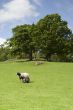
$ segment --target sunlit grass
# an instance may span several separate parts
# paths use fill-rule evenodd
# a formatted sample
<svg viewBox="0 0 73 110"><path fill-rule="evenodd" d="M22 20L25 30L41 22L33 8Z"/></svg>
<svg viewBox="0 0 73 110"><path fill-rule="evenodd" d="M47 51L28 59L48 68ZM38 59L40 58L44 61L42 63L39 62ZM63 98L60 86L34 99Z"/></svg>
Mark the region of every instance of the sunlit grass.
<svg viewBox="0 0 73 110"><path fill-rule="evenodd" d="M71 63L54 63L44 62L44 64L39 65L35 65L35 62L19 62L21 63L15 62L3 62L5 63L0 63L0 110L73 110L73 64ZM26 84L22 83L18 78L15 73L19 71L22 72L27 72L30 74L31 82L32 83Z"/></svg>

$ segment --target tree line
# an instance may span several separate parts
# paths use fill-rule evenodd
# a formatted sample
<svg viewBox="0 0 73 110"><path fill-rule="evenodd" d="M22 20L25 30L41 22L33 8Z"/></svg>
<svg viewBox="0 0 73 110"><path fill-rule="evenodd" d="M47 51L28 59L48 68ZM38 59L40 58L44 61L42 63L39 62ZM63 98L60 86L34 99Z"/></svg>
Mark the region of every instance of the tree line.
<svg viewBox="0 0 73 110"><path fill-rule="evenodd" d="M7 52L6 55L6 59L13 58L22 59L37 60L41 59L49 61L73 61L73 36L72 32L68 27L68 23L66 21L62 20L61 16L58 14L49 14L51 15L46 15L45 17L41 19L36 23L34 25L34 23L30 25L31 24L26 24L17 26L12 29L13 36L7 41L8 46L4 47L5 48L1 47L0 50L0 52L2 48L3 49ZM4 54L3 50L2 51ZM0 56L1 57L2 53Z"/></svg>

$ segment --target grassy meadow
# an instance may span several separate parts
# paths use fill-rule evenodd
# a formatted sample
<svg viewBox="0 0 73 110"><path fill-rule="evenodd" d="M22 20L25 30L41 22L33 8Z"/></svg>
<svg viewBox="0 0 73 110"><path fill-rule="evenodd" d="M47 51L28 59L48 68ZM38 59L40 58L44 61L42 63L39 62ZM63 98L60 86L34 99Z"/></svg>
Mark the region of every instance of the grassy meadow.
<svg viewBox="0 0 73 110"><path fill-rule="evenodd" d="M62 63L48 62L44 62L44 64L39 65L35 65L35 62L2 62L4 63L0 63L0 110L73 110L73 63ZM19 71L22 72L27 72L30 74L31 82L32 83L26 84L22 83L18 78L15 73Z"/></svg>

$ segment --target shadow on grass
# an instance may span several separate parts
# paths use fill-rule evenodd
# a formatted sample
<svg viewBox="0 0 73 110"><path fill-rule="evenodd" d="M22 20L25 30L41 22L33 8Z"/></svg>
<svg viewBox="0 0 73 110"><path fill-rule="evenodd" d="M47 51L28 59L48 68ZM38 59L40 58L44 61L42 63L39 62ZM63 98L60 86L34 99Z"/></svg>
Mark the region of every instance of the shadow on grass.
<svg viewBox="0 0 73 110"><path fill-rule="evenodd" d="M15 62L21 62L19 63L23 62L27 62L31 60L27 59L25 60L15 60Z"/></svg>
<svg viewBox="0 0 73 110"><path fill-rule="evenodd" d="M34 83L34 81L30 81L29 83Z"/></svg>
<svg viewBox="0 0 73 110"><path fill-rule="evenodd" d="M35 82L33 81L28 82L30 83L22 82L24 84L30 84Z"/></svg>

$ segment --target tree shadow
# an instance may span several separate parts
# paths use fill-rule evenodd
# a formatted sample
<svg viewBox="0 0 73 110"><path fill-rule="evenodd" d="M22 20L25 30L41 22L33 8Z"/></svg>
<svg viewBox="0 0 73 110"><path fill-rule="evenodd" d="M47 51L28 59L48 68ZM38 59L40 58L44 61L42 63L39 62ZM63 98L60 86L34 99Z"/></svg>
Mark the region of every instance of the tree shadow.
<svg viewBox="0 0 73 110"><path fill-rule="evenodd" d="M26 60L17 60L14 62L21 62L19 63L31 61L28 59Z"/></svg>
<svg viewBox="0 0 73 110"><path fill-rule="evenodd" d="M29 83L34 83L34 81L30 81Z"/></svg>

